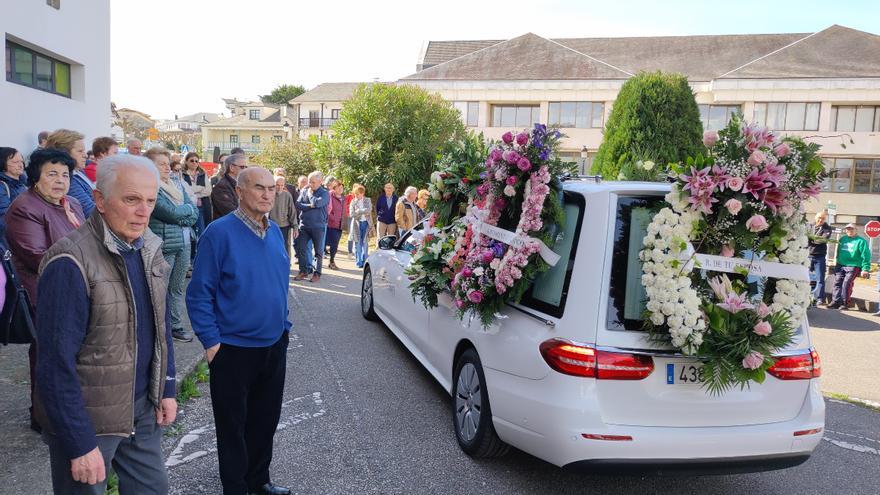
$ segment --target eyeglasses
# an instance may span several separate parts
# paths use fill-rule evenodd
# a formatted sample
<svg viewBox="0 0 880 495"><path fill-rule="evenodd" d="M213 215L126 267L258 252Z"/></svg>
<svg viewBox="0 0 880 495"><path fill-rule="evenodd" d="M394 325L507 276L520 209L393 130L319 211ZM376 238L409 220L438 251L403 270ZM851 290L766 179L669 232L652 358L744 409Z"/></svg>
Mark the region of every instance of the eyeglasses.
<svg viewBox="0 0 880 495"><path fill-rule="evenodd" d="M197 159L189 159L191 160L187 160L187 162L197 163L200 161Z"/></svg>
<svg viewBox="0 0 880 495"><path fill-rule="evenodd" d="M236 167L240 169L247 169L248 167L248 165L243 165L233 164L232 166Z"/></svg>

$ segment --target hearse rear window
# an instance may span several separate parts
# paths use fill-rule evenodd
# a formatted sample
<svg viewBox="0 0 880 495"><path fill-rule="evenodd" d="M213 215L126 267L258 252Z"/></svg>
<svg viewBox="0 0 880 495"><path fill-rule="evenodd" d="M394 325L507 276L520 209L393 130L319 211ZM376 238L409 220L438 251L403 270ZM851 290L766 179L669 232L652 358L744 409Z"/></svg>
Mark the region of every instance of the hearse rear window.
<svg viewBox="0 0 880 495"><path fill-rule="evenodd" d="M607 323L608 329L629 330L643 330L643 314L646 308L646 293L641 283L642 267L639 255L647 228L656 212L662 207L663 196L651 196L649 197L622 197L618 199L614 237Z"/></svg>

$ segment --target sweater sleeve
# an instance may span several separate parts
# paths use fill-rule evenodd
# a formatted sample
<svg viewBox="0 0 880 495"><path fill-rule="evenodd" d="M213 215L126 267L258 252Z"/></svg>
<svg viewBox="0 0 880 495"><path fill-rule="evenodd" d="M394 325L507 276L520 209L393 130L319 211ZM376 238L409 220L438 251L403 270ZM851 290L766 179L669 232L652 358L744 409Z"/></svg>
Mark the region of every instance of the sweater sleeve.
<svg viewBox="0 0 880 495"><path fill-rule="evenodd" d="M68 194L77 200L80 204L86 219L90 216L95 206L90 186L84 183L82 178L77 175L73 174L70 179L70 186Z"/></svg>
<svg viewBox="0 0 880 495"><path fill-rule="evenodd" d="M90 303L82 274L74 262L64 257L48 264L40 277L38 287L37 326L37 351L36 386L52 426L66 455L71 459L85 455L97 446L96 435L92 422L86 411L85 402L76 368L76 358L86 336Z"/></svg>
<svg viewBox="0 0 880 495"><path fill-rule="evenodd" d="M871 266L871 252L868 243L863 238L860 244L860 249L861 267L863 272L870 272Z"/></svg>
<svg viewBox="0 0 880 495"><path fill-rule="evenodd" d="M199 240L193 267L191 280L186 291L186 304L193 331L206 349L220 343L220 331L214 309L219 284L220 270L220 261L212 231L208 228Z"/></svg>

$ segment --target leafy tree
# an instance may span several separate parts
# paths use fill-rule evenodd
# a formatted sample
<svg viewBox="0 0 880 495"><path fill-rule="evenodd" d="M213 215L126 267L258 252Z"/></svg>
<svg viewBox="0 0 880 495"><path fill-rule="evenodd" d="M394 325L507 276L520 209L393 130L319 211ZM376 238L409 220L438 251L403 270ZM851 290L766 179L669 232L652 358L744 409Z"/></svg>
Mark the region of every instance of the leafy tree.
<svg viewBox="0 0 880 495"><path fill-rule="evenodd" d="M302 94L307 90L301 85L296 85L282 84L277 87L268 95L261 96L262 103L281 104L287 104L292 99Z"/></svg>
<svg viewBox="0 0 880 495"><path fill-rule="evenodd" d="M665 171L668 163L679 162L704 151L702 140L702 126L698 108L692 91L684 75L657 72L639 74L624 83L615 102L604 132L604 138L594 161L593 172L613 180L617 179L622 168L639 160L651 160L660 168L659 172Z"/></svg>
<svg viewBox="0 0 880 495"><path fill-rule="evenodd" d="M437 159L451 144L465 137L465 129L458 112L445 100L418 87L375 84L361 86L344 105L339 118L332 126L333 136L317 141L315 157L323 169L340 178L347 184L357 182L363 184L370 194L378 194L385 183L390 182L399 190L407 186L427 184Z"/></svg>
<svg viewBox="0 0 880 495"><path fill-rule="evenodd" d="M251 162L270 170L277 168L284 168L288 182L295 183L295 179L300 175L307 175L317 168L313 156L314 145L310 142L296 138L290 141L270 141L261 152L252 158Z"/></svg>

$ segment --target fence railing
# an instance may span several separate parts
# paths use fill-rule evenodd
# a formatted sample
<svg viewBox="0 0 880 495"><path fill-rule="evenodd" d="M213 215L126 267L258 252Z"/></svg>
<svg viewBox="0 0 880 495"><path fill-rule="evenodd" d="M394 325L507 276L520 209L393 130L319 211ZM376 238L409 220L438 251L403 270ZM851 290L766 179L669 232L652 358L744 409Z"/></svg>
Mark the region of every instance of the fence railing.
<svg viewBox="0 0 880 495"><path fill-rule="evenodd" d="M299 118L299 128L328 128L339 119L337 118Z"/></svg>

